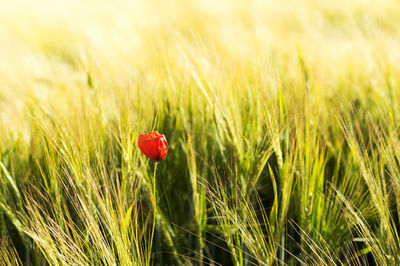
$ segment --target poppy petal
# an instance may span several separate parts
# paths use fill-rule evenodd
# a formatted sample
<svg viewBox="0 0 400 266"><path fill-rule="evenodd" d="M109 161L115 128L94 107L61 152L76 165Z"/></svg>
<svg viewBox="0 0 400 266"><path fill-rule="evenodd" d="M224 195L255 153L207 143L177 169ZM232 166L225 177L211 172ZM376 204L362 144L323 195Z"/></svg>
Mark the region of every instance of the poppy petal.
<svg viewBox="0 0 400 266"><path fill-rule="evenodd" d="M153 160L155 160L160 161L164 159L166 155L168 150L168 146L167 141L164 135L159 134L156 130L147 134L143 134L139 136L138 143L138 145L141 151L148 157Z"/></svg>

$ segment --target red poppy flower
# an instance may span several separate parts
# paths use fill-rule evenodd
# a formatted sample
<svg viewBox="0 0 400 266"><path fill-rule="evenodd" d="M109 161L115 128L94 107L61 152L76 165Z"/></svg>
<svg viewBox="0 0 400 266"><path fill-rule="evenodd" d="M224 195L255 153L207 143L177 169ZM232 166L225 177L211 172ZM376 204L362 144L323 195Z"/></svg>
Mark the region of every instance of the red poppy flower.
<svg viewBox="0 0 400 266"><path fill-rule="evenodd" d="M166 155L168 151L168 144L166 139L165 136L160 134L156 131L155 132L151 132L147 134L143 134L139 136L138 143L138 145L141 151L148 157L153 160L159 161L163 160Z"/></svg>

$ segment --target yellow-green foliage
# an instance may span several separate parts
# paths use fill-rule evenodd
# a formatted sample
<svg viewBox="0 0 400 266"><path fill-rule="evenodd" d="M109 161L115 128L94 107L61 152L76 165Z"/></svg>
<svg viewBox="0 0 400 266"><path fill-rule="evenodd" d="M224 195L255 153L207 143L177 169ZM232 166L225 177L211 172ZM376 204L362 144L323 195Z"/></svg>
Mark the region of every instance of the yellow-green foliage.
<svg viewBox="0 0 400 266"><path fill-rule="evenodd" d="M0 263L35 265L187 265L367 264L390 265L400 264L400 144L399 140L400 112L400 2L393 0L317 1L313 0L251 1L228 0L72 1L4 1L0 2L0 221ZM141 154L137 146L137 136L155 129L166 135L170 147L167 157L156 165Z"/></svg>

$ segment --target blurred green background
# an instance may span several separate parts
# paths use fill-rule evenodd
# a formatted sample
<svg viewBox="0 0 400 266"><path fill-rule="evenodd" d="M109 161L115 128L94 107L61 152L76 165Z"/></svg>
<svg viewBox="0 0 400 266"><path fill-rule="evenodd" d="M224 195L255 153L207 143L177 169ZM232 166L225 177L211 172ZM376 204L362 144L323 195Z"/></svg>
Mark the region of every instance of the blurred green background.
<svg viewBox="0 0 400 266"><path fill-rule="evenodd" d="M399 85L400 55L400 2L392 0L316 1L209 1L80 1L0 1L0 263L4 265L217 265L400 265L399 227L400 199ZM147 159L137 147L138 135L155 130L165 134L169 144L169 152L165 159L157 164Z"/></svg>

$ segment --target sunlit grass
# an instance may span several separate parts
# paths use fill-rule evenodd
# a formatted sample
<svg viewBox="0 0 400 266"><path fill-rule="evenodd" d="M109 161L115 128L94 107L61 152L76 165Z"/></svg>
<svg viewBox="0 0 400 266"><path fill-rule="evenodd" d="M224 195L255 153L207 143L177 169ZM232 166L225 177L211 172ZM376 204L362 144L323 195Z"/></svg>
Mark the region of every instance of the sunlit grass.
<svg viewBox="0 0 400 266"><path fill-rule="evenodd" d="M0 264L5 265L296 265L368 264L395 265L400 263L399 227L400 181L399 104L400 38L400 4L395 1L203 1L153 1L59 1L3 1L0 10L0 242ZM167 157L157 164L156 179L154 184L155 162L149 161L137 147L138 136L154 129L166 135L169 146Z"/></svg>

